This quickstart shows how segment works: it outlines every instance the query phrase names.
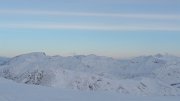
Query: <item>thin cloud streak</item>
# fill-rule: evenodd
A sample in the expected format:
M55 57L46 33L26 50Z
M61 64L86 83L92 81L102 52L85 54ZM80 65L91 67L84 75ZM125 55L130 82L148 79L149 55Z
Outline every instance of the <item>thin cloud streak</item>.
M180 31L180 26L170 26L156 25L158 26L150 25L125 25L127 26L119 25L92 25L76 24L43 24L45 23L41 24L22 24L12 23L10 24L0 24L0 28L11 29L56 29L65 30L63 29L68 30L91 30L108 31Z
M90 17L109 17L126 18L131 18L148 19L163 19L176 20L180 20L180 15L178 14L135 14L131 13L133 14L127 13L102 13L80 12L69 12L53 11L37 10L15 10L1 9L0 12L0 14L4 14L4 15L8 14L15 15L24 15L41 16L76 16L87 17L85 16Z

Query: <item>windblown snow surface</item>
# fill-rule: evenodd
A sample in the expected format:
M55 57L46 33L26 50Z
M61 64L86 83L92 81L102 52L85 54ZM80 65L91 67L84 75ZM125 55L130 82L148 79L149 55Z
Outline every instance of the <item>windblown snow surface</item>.
M175 56L158 54L153 56L145 56L137 57L130 59L115 59L107 57L102 56L90 55L81 55L62 57L64 56L48 56L44 53L40 52L35 52L33 53L25 54L17 56L12 58L0 59L0 77L12 80L12 81L7 81L4 79L0 79L0 101L20 101L21 94L28 97L37 96L35 99L43 99L43 101L49 101L48 97L52 98L51 101L58 101L61 99L66 98L63 100L72 101L77 96L78 101L82 98L82 100L87 100L92 99L99 100L106 99L105 101L112 97L116 100L125 98L129 101L133 100L133 97L128 98L127 96L131 95L136 96L159 96L155 99L148 97L137 97L138 100L144 99L148 101L149 98L154 101L162 98L161 96L173 96L165 98L165 100L173 101L177 99L180 94L180 58ZM19 83L25 83L23 84L18 84L11 82L13 81ZM12 98L8 96L14 97L13 100L7 100ZM29 101L25 97L23 101ZM97 99L93 97L93 95L97 97ZM12 94L8 95L7 93ZM28 84L30 85L23 85Z

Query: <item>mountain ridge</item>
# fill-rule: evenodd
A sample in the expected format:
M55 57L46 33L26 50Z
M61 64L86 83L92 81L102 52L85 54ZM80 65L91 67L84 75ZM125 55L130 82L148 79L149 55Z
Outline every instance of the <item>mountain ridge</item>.
M113 91L128 94L133 94L156 95L180 95L180 91L179 86L180 80L178 79L180 76L180 58L175 56L167 55L162 55L160 54L152 56L142 56L124 60L120 59L116 59L108 57L92 55L80 55L63 57L61 56L49 56L42 52L32 52L34 53L24 54L8 59L4 64L0 66L0 76L9 79L13 80L20 83L48 86L60 88L75 89L79 90L108 91Z

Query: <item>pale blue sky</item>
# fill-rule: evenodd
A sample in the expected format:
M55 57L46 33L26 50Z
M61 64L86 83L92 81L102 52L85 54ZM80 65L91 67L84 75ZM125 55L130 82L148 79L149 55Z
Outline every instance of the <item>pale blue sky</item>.
M63 55L86 54L93 54L117 57L127 57L160 53L167 53L180 56L180 0L5 0L0 2L0 56L14 56L23 53L42 51L50 55L57 55L55 54Z

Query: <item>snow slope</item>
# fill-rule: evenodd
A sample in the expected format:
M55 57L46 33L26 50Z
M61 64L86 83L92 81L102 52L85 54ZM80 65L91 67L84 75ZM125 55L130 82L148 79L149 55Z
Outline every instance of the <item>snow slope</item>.
M33 53L25 54L14 57L3 63L0 67L0 76L21 83L40 85L53 87L58 88L73 89L87 91L91 90L92 91L110 91L117 92L125 94L144 95L180 95L180 58L175 56L158 54L154 56L143 56L130 59L123 60L115 59L107 57L92 55L81 55L65 57L59 56L48 56L42 52L35 52Z
M60 89L47 87L39 86L28 85L22 84L18 84L9 80L1 78L0 79L0 101L122 101L120 100L125 101L179 101L180 97L180 96L141 96L125 95L117 93L109 92L91 92L79 91Z

